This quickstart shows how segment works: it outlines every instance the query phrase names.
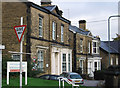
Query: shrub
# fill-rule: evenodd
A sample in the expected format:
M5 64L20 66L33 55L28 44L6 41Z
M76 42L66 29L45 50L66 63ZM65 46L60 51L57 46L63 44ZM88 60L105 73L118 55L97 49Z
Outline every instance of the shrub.
M80 74L81 76L82 72L82 68L79 67L76 71L76 73Z
M104 80L105 76L104 75L104 70L98 70L94 72L94 79L97 80Z

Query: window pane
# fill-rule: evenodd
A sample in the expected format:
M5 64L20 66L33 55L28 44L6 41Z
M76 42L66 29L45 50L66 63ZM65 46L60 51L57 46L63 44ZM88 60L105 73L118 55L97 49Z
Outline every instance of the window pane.
M61 26L61 41L63 42L64 41L63 38L64 38L63 35L63 31L64 29L63 28L65 27Z
M66 71L66 54L63 54L63 58L62 65L62 70L63 72Z
M97 70L97 62L94 63L95 71Z
M80 66L82 69L82 60L80 60Z
M116 65L118 65L118 58L116 58Z
M80 39L80 51L82 54L83 50L83 39Z
M44 71L43 70L44 66L44 62L43 51L39 50L38 53L38 64L37 62L38 66L38 70Z
M93 52L96 53L96 48L93 48Z
M55 40L56 38L56 25L54 21L52 24L52 39Z
M70 72L70 54L68 54L68 69Z
M96 42L93 42L93 47L96 47Z
M20 55L13 55L12 59L15 60L20 60Z
M42 37L42 31L43 33L42 24L42 17L39 17L39 36Z
M91 49L90 44L90 42L88 42L88 52L89 54L91 50L89 49Z

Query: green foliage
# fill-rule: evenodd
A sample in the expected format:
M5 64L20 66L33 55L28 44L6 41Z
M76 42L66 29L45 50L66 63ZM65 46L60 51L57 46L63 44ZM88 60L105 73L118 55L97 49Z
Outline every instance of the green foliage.
M79 67L76 71L76 73L80 74L81 76L82 72L82 68Z
M115 38L113 38L113 42L114 41L120 40L120 35L119 34L115 34L118 36Z
M94 79L97 80L104 80L105 76L104 74L104 70L98 70L94 72Z
M12 61L12 59L8 57L3 57L2 62L2 76L5 77L7 76L7 61Z
M27 68L28 73L28 77L35 77L41 73L44 73L42 71L38 70L33 70L34 64L33 63L31 64L30 60L28 63L28 70Z

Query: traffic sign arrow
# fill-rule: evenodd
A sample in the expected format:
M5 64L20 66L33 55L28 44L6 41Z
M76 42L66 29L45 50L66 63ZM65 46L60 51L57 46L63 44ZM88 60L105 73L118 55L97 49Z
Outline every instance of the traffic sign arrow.
M21 42L21 40L25 31L26 27L26 25L22 25L18 26L14 26L14 30L18 39L19 42Z

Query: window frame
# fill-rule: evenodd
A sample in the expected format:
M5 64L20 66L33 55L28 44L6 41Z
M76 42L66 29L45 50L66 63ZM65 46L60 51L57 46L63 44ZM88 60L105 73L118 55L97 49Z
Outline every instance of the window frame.
M64 42L64 25L61 25L61 42Z
M95 54L99 54L99 42L97 41L93 41L92 44L92 53ZM96 52L94 52L95 49ZM95 47L94 45L95 42Z
M119 61L117 60L119 60L117 56L116 61L116 65L120 64L119 63Z
M15 60L20 60L20 54L12 54L12 59ZM19 59L14 59L14 55L19 55Z
M56 34L57 24L54 20L52 23L52 39L55 40L56 40ZM54 25L53 26L53 24L54 24Z
M62 72L66 72L67 71L67 63L66 60L68 59L66 57L67 54L65 53L62 54ZM65 60L64 60L64 55L65 55ZM64 69L63 67L65 67ZM65 65L65 66L64 66Z
M91 52L91 44L89 40L88 42L88 54L92 53Z
M71 69L71 56L69 52L68 57L68 70L70 73Z
M43 37L43 17L39 16L39 37ZM41 22L41 23L40 24L40 22ZM41 29L40 30L40 28L41 28Z
M83 39L80 38L80 53L83 53Z
M44 51L43 50L38 50L37 54L38 53L38 59L37 59L37 64L39 65L37 67L39 70L44 71ZM39 53L38 52L40 52L40 57L39 57ZM42 53L41 52L42 52Z

